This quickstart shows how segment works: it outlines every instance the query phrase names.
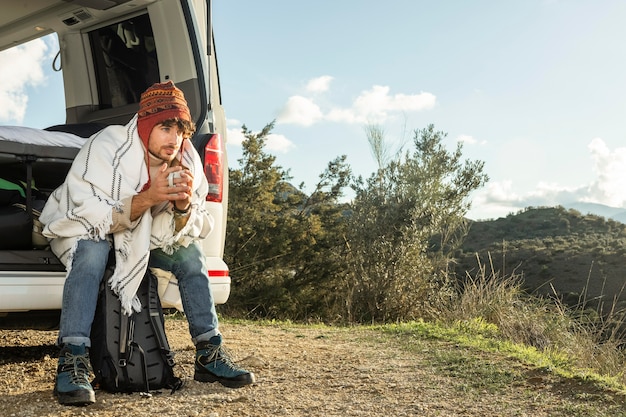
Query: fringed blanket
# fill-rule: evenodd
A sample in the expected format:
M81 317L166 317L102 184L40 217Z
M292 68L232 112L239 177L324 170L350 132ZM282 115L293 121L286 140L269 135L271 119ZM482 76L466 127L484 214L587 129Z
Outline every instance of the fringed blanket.
M123 199L138 194L149 179L145 158L145 150L137 132L136 116L125 126L110 126L92 136L81 149L74 161L65 181L50 197L40 217L45 226L44 235L51 239L51 248L64 264L69 272L78 240L85 239L99 240L111 238L109 232L112 222L112 210L131 210L121 204ZM206 237L213 227L213 218L203 209L208 186L199 155L190 143L186 143L182 153L182 164L190 169L194 177L191 212L186 226L179 231L175 231L174 217L171 206L154 215L148 210L126 230L114 233L112 237L115 249L116 267L109 284L119 298L126 314L140 310L141 306L135 294L147 269L150 249L159 248L170 254L182 245L186 247L195 240Z

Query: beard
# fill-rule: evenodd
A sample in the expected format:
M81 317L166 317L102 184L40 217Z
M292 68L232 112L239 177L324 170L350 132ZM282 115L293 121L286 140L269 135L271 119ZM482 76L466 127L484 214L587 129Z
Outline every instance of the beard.
M148 152L154 157L163 161L164 162L169 163L175 159L179 151L175 148L163 147L156 151L152 149L149 149ZM172 150L174 152L168 152Z

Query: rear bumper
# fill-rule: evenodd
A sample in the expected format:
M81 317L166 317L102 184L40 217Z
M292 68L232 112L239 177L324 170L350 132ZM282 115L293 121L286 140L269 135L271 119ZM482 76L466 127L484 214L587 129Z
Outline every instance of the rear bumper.
M209 281L211 289L215 304L225 304L229 298L230 292L231 279L230 276L209 276Z
M43 271L0 271L0 315L9 312L22 312L44 310L61 310L63 289L66 275L64 271L51 272ZM220 258L207 258L207 263L209 275L209 280L215 304L225 304L229 298L231 281L226 264Z
M65 272L13 271L0 271L0 313L5 312L21 312L35 310L61 310L63 287L65 280Z

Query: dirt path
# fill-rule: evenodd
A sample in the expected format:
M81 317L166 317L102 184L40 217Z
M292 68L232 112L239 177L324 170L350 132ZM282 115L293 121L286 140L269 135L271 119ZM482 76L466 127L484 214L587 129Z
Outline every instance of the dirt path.
M297 326L261 326L253 324L226 324L222 326L227 345L239 363L254 371L258 381L254 386L233 390L214 384L202 384L192 380L194 352L184 320L167 320L169 342L177 353L177 374L185 380L185 388L172 395L166 392L145 399L135 394L110 394L98 391L96 404L83 408L59 406L52 395L57 350L53 345L56 333L37 331L0 331L0 416L97 416L101 417L128 416L224 417L229 416L365 416L369 417L412 416L615 416L626 415L622 395L597 390L589 384L559 379L549 373L527 369L513 360L469 351L464 354L497 367L510 368L515 377L503 389L477 384L465 375L457 375L452 364L441 366L441 352L459 352L460 347L440 342L419 340L402 341L364 329L324 328ZM408 343L411 351L399 347Z

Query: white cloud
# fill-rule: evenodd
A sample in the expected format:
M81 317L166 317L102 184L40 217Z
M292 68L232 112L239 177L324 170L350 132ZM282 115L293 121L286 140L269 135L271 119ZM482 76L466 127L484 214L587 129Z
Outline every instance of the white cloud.
M375 85L369 90L363 91L354 101L351 107L347 109L334 109L329 112L328 119L339 122L356 123L366 123L370 122L381 123L390 118L392 113L417 112L433 108L436 103L436 98L433 94L425 92L411 95L402 94L390 95L388 86L381 86Z
M368 118L359 116L352 108L334 108L329 111L325 117L325 119L330 121L337 122L342 122L351 124L362 123L368 123ZM373 119L372 122L376 122Z
M626 148L616 148L612 152L601 138L594 138L588 146L593 163L593 169L596 174L596 179L589 185L584 202L593 202L608 205L614 207L623 207L626 203Z
M374 86L370 91L366 91L356 100L357 108L363 107L367 111L374 111L377 107L382 107L388 110L395 111L419 111L429 109L434 107L437 98L432 93L424 93L409 95L403 94L389 95L389 86Z
M571 187L566 187L555 183L539 182L532 191L520 195L514 191L513 184L511 180L490 183L483 189L476 192L472 204L472 209L468 215L474 219L499 217L529 207L549 207L561 205L566 207L571 204L577 202L595 203L613 207L621 207L626 208L626 157L626 147L618 148L611 150L601 138L594 138L588 146L595 174L595 179L588 184Z
M510 204L519 202L520 198L512 189L512 180L506 180L504 181L489 183L487 187L487 191L483 198L487 202L494 202L502 204L503 203Z
M278 123L289 124L297 124L305 126L310 126L323 118L322 112L318 105L313 102L313 100L300 96L293 96L289 98L285 107L281 112L277 120Z
M241 127L243 124L240 120L232 118L227 118L226 121L227 126L232 126Z
M476 139L469 135L459 135L457 138L457 142L459 142L466 143L470 145L475 144L477 143Z
M286 153L290 150L294 148L295 146L286 136L278 134L270 134L267 138L266 143L267 149L270 151L282 153Z
M28 103L27 88L41 85L46 81L42 65L49 60L45 60L49 47L43 39L37 39L21 46L0 52L0 92L0 121L11 121L20 124L23 120Z
M512 189L512 181L508 180L499 182L491 182L487 184L486 188L476 191L471 203L472 207L468 214L468 217L475 220L495 218L504 216L509 213L519 210L520 198Z
M240 127L236 128L231 128L227 129L227 143L228 145L237 146L241 146L242 143L245 138Z
M541 207L561 205L567 205L573 202L580 201L585 195L586 186L578 187L567 187L554 183L539 182L533 191L526 194L521 200L522 208L529 207Z
M330 86L330 82L333 80L333 76L323 76L312 79L307 83L306 88L307 91L313 93L324 92L328 90Z
M417 112L433 108L436 103L436 96L427 92L422 92L418 94L390 94L390 87L375 85L370 89L364 91L355 98L350 107L328 106L326 111L312 98L296 95L290 97L277 119L277 123L288 124L296 124L304 126L309 126L324 120L349 124L382 123L397 114L409 112ZM327 91L332 77L324 76L310 80L307 86L307 91L316 93Z
M468 214L468 217L475 220L503 217L510 213L516 212L528 206L525 200L528 196L522 196L515 192L513 188L513 183L510 179L503 181L499 181L491 182L483 189L476 191L471 203L472 207Z
M472 201L472 207L468 216L473 219L481 219L502 217L529 207L552 207L560 205L566 207L572 203L586 201L588 194L588 186L565 187L556 183L541 182L536 185L534 190L524 193L515 192L513 181L509 180L488 183L486 187L476 192Z
M269 134L266 139L266 149L271 152L276 153L286 153L295 147L294 143L287 138L286 136L278 134ZM230 128L227 130L228 140L228 146L236 147L240 147L245 138L240 127L236 128ZM228 121L227 124L231 124Z

